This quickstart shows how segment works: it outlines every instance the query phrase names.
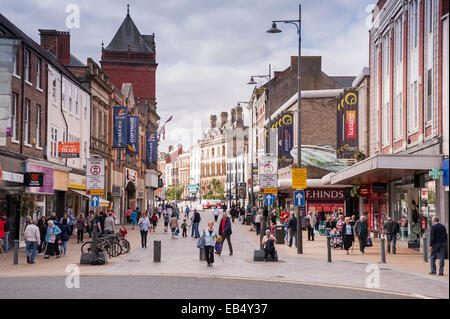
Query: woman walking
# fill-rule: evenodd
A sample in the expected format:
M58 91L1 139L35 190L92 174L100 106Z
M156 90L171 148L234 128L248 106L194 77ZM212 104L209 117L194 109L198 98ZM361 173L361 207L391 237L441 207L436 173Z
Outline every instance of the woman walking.
M83 243L83 238L84 230L87 225L86 221L84 218L84 214L81 213L78 219L77 220L77 227L76 225L77 231L77 243Z
M345 219L345 223L343 224L342 229L341 235L343 236L344 246L345 251L346 249L346 254L349 255L349 250L352 246L354 241L354 230L351 224L350 223L350 217L346 217Z
M43 216L39 219L37 227L38 226L40 233L40 243L37 248L38 252L38 256L43 256L42 251L45 250L45 239L47 231L47 225L46 218L47 217Z
M203 233L205 237L205 255L207 263L207 267L213 267L214 259L214 250L216 239L218 236L217 232L213 229L214 225L214 221L209 221L208 224L208 229L206 232L204 229Z
M170 238L174 239L176 238L175 235L175 231L178 227L178 221L175 215L173 215L170 220L169 223L169 225L171 229L172 237Z
M66 256L67 250L67 244L69 240L71 231L71 228L69 224L68 223L68 218L63 218L60 229L61 231L61 240L62 244L63 256Z
M132 229L134 229L138 215L136 211L137 210L133 210L131 213L131 217Z
M157 225L158 221L158 217L156 213L153 213L152 220L153 228L153 232L157 231L156 230Z
M151 225L150 222L149 218L148 218L146 213L144 213L142 217L139 219L138 224L140 228L142 249L143 248L147 248L146 243L147 245L147 240L148 230Z
M47 247L46 251L45 256L44 258L49 259L50 256L52 256L56 255L56 258L59 258L60 256L57 240L57 236L62 233L61 232L60 228L54 224L53 220L49 220L46 235L45 241L47 242Z

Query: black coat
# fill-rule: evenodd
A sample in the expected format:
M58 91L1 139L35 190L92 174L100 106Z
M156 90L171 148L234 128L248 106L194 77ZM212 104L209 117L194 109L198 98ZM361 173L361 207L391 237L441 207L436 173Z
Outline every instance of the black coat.
M232 234L231 226L231 222L229 217L226 217L225 225L223 233L222 230L222 224L223 218L220 220L219 225L219 235L225 237L226 237Z
M439 223L435 223L431 228L430 237L430 246L431 246L438 243L446 243L447 241L447 235L445 226Z

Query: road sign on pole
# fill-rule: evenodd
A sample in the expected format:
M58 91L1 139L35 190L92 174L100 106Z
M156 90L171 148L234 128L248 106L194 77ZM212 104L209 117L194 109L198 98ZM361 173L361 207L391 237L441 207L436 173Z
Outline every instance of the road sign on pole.
M294 192L295 206L302 207L306 206L305 205L305 194L303 190L299 190Z
M273 194L266 194L265 197L265 204L269 206L274 204L275 199L275 195Z
M97 195L93 195L95 196L91 196L91 207L99 207L99 196Z
M91 158L87 159L86 180L86 195L104 195L105 181L105 166L103 158Z

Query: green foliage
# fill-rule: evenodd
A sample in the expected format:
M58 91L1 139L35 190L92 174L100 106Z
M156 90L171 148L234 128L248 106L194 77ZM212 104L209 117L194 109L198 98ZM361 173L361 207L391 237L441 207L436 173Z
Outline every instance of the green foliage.
M34 201L33 196L29 194L23 194L20 199L20 213L22 217L28 216L32 216L32 214L36 211L37 207L37 206Z
M184 186L180 186L178 187L174 186L170 186L164 193L165 199L170 200L180 200L182 199L182 195L184 190Z

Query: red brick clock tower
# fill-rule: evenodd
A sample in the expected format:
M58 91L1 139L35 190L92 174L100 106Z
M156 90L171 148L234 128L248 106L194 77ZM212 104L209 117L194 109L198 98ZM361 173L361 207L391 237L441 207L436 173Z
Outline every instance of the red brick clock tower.
M106 48L102 48L101 66L108 75L110 80L117 88L121 89L123 83L132 83L135 98L137 103L156 105L156 91L155 87L156 81L156 67L157 69L154 35L141 35L130 16L128 8L127 15L112 40Z

